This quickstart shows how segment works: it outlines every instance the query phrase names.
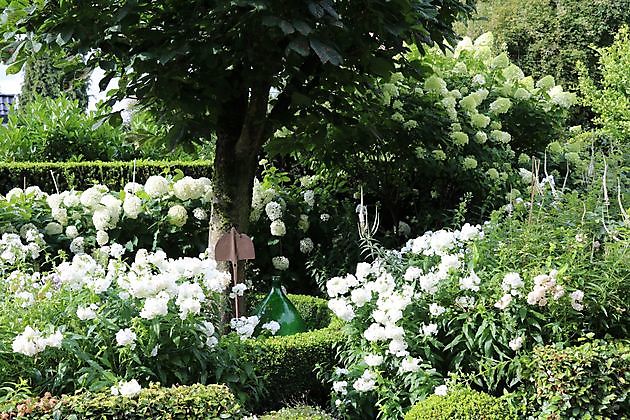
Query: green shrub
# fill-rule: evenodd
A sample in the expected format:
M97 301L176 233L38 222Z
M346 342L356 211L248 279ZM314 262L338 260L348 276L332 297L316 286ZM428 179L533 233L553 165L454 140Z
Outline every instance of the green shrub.
M112 190L122 190L125 184L134 179L134 162L100 162L24 162L14 163L0 162L0 193L5 194L14 187L38 186L44 191L51 193L55 192L56 188L50 172L54 173L59 192L67 189L84 190L96 183L104 184ZM180 170L186 175L194 177L210 177L213 163L209 161L136 161L135 166L135 178L136 182L144 183L149 176L167 172L173 173Z
M510 56L526 73L539 77L549 74L555 77L559 83L571 86L576 84L578 75L575 63L580 60L593 72L597 70L598 54L592 46L604 47L613 43L613 36L622 25L630 22L630 0L602 0L594 1L572 0L485 0L479 2L477 16L470 20L468 27L460 32L474 37L484 32L491 31L496 37L497 45L505 45Z
M240 406L226 386L220 385L198 385L163 388L153 385L149 388L141 390L138 395L133 397L113 396L108 393L81 393L70 396L62 396L59 400L48 396L35 400L31 400L19 405L18 413L19 417L35 419L92 419L99 418L132 420L137 419L169 420L180 419L231 419L242 418Z
M263 415L260 419L265 420L332 420L332 417L327 413L321 409L309 406L298 406L300 407L284 408L280 410Z
M630 412L630 402L628 398L630 379L630 347L628 341L616 341L594 340L581 345L562 349L558 346L546 346L536 348L528 360L530 386L526 404L528 413L547 419L571 419L599 417L608 418L620 418Z
M405 420L504 420L516 418L505 400L466 388L451 390L446 396L433 395L415 405L405 416Z
M312 297L288 295L310 327L319 329L284 337L272 337L241 341L235 336L221 342L223 346L235 345L239 364L251 366L255 374L261 380L260 386L266 394L266 398L258 403L254 403L253 411L262 412L271 409L277 409L284 402L306 399L322 403L328 401L330 388L319 380L316 373L319 364L329 371L334 364L336 353L335 348L343 338L337 318L331 319L331 315L327 308L325 300ZM317 325L317 322L324 322L324 325ZM240 396L241 390L235 390Z
M95 112L87 113L76 102L62 96L57 98L38 98L10 113L7 125L0 127L0 161L56 161L79 160L127 160L135 157L133 147L125 142L122 129L106 123L101 124L98 128L93 128L101 116Z
M41 96L53 99L65 96L70 99L78 101L78 105L81 110L85 110L88 105L88 97L87 90L89 82L86 77L83 57L79 55L74 56L62 51L56 53L49 50L33 56L26 61L24 71L24 78L18 103L23 107L32 102L40 100Z

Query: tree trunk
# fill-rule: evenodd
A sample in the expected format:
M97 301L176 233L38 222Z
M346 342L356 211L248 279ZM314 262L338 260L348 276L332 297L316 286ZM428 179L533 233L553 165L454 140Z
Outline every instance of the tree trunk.
M217 240L233 226L241 233L248 233L254 180L262 147L267 138L266 122L269 91L270 87L267 83L251 88L249 95L242 95L225 104L224 111L219 116L213 178L213 187L215 196L213 218L210 228L210 245L212 252ZM238 274L238 282L244 282L244 263L239 263ZM244 299L240 299L239 306L245 314Z

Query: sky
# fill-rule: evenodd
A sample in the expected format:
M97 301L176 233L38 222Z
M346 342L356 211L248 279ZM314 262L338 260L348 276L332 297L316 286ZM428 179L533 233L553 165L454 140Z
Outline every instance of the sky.
M117 80L112 80L108 86L105 92L100 91L98 87L98 83L102 78L105 72L101 69L96 69L93 73L90 80L90 85L88 89L89 103L88 109L92 110L95 109L97 102L102 100L106 97L105 93L108 90L116 87ZM0 94L11 94L15 95L20 93L21 87L23 80L23 73L21 72L15 75L7 75L6 70L7 66L0 64ZM119 106L115 106L114 109L121 108L126 104L119 104Z

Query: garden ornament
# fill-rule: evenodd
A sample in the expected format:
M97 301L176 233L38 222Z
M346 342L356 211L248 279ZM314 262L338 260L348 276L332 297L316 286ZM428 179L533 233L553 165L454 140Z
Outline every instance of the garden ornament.
M238 261L249 260L255 259L255 255L254 246L252 240L246 235L238 232L233 226L229 232L225 233L217 242L215 248L215 261L227 261L231 262L232 270L233 285L235 286L240 283L244 283L244 278L239 278ZM243 296L235 296L235 317L238 318L245 315L245 302Z

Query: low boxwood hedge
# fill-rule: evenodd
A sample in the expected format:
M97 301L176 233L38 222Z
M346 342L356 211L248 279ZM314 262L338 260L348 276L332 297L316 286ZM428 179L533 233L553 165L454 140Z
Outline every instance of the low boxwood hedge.
M449 391L446 396L433 395L415 405L405 416L405 420L508 420L517 418L507 402L501 398L494 397L487 394L472 390L468 388L456 388Z
M162 420L215 419L239 419L244 416L241 408L233 395L225 385L198 385L164 388L154 385L142 390L136 395L132 397L114 396L106 392L93 393L85 392L59 398L55 398L48 395L42 398L28 400L17 405L17 412L0 414L1 419L10 419L16 417L28 419L57 420L57 419L90 420L94 419L123 420L145 419Z
M592 340L578 346L562 348L557 345L537 347L531 356L525 358L527 367L526 371L527 385L525 404L527 415L539 416L543 418L564 418L568 419L589 418L608 418L613 419L622 418L630 413L630 342L626 340L620 341Z
M249 409L259 413L278 408L296 401L313 401L324 405L329 401L330 387L317 378L318 365L327 371L331 370L335 363L336 352L335 347L343 340L343 334L340 329L340 321L333 317L327 306L326 300L310 296L289 295L289 299L293 302L311 330L307 332L284 337L270 337L241 341L236 337L229 337L222 345L236 345L241 363L251 366L260 381L260 387L266 396ZM253 309L261 297L257 296L248 304Z
M268 413L260 417L260 420L333 420L333 417L319 408L308 406L297 406L299 407L286 408L273 412Z
M97 183L107 185L110 189L121 190L126 183L134 180L134 162L95 162L0 162L0 194L5 194L14 187L39 186L42 190L50 193L57 191L50 171L55 175L57 185L60 191L71 189L83 190ZM167 172L173 173L179 170L185 174L194 177L210 177L212 169L212 162L208 161L136 161L135 166L135 181L143 184L149 176Z

